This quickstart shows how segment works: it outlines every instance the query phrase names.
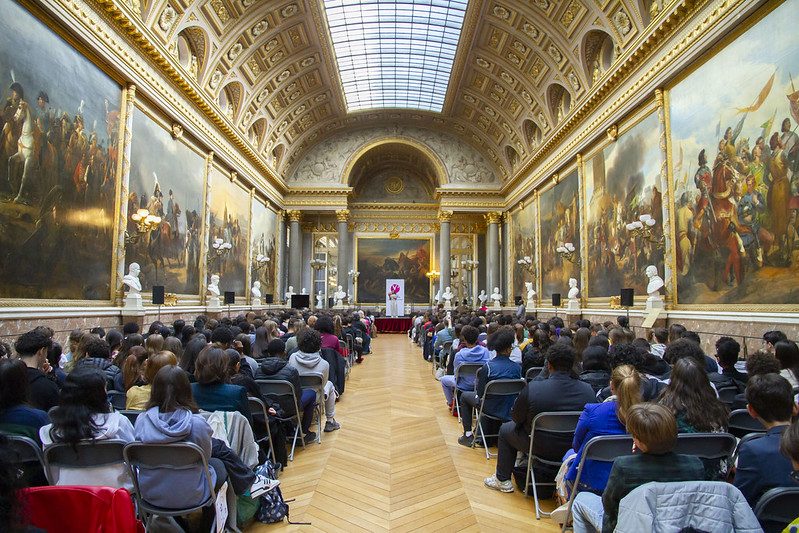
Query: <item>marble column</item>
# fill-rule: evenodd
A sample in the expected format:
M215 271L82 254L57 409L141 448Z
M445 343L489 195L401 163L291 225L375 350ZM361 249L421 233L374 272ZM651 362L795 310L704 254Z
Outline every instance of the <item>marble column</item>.
M451 220L453 213L452 211L439 211L438 218L440 227L439 238L439 242L440 286L443 294L444 289L451 286Z
M287 212L289 220L290 234L289 265L289 285L293 287L295 293L299 294L301 289L303 265L302 264L302 237L300 224L301 216L301 212L297 210L291 210ZM286 298L282 294L281 298Z
M510 259L510 212L504 212L502 216L502 230L500 262L500 289L509 305L514 302L515 294L512 294L512 287L510 287L509 278L511 260Z
M343 287L346 292L348 287L348 270L350 249L349 244L348 219L350 212L346 209L336 211L338 235L338 254L337 277L337 284Z
M277 276L275 288L276 293L274 296L274 302L282 301L286 290L285 282L287 271L286 272L288 250L286 246L287 236L287 229L285 221L286 211L278 211L278 257Z
M488 286L486 291L489 295L493 292L494 288L500 286L499 279L499 271L500 267L499 262L499 224L501 217L501 213L497 212L490 212L485 215L488 227L487 236L487 278ZM507 296L503 294L503 299ZM502 293L501 287L499 292Z

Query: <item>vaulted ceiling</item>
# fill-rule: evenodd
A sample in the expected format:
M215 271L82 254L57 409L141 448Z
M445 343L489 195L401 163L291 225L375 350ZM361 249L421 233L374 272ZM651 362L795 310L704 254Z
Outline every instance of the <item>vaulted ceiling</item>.
M470 0L442 113L402 109L382 109L347 113L322 0L124 0L140 17L152 40L157 41L168 51L187 79L194 79L218 110L279 176L286 176L307 149L324 139L350 129L385 124L407 123L452 133L479 150L494 165L501 179L509 179L528 159L613 65L615 60L647 26L651 0Z

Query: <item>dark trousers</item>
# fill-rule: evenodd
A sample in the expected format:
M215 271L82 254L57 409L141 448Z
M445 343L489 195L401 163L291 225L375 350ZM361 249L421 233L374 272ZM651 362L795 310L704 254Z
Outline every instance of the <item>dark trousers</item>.
M499 481L505 481L510 479L516 459L517 451L528 452L530 444L529 434L525 434L523 427L521 432L516 430L516 422L510 421L502 424L500 429L497 447L498 449L498 455L496 471L496 476Z
M302 424L301 426L303 433L307 433L313 420L314 409L316 397L316 392L311 389L303 389L301 397L302 420Z
M460 411L462 424L464 429L464 433L472 431L472 424L473 412L478 406L480 401L476 394L470 391L471 392L464 392L460 394Z

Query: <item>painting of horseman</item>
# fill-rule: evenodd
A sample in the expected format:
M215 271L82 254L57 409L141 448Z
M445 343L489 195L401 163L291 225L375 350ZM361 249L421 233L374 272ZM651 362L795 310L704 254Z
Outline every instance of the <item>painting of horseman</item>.
M430 270L430 239L403 239L359 238L357 242L357 269L360 273L358 280L358 300L362 302L385 302L385 280L393 278L405 279L406 303L425 303L430 301L429 281L426 275Z

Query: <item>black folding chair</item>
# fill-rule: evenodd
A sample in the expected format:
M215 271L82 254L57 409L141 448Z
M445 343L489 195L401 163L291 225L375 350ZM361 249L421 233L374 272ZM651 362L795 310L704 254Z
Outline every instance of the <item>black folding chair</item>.
M458 383L460 378L471 376L475 379L475 385L476 383L476 374L478 370L484 366L484 363L462 363L454 372L455 383L454 396L458 419L460 419L460 409L459 400L461 392L474 392L474 388L467 391L463 391L458 388Z
M729 433L739 438L743 438L746 434L753 433L765 433L766 429L759 421L751 416L747 409L739 409L731 412L729 417L728 428Z
M321 444L322 422L324 399L324 390L325 384L323 381L323 375L316 373L300 375L300 381L303 389L311 389L316 392L317 398L321 398L323 400L315 402L315 411L318 425L317 438L317 443Z
M261 399L254 397L248 397L248 399L250 410L254 417L263 418L267 433L266 437L255 440L260 444L267 440L269 447L269 453L273 462L276 463L274 451L274 443L272 439L269 421L268 409L265 403Z
M591 439L585 444L581 458L578 465L576 477L568 503L567 512L562 528L562 533L566 531L568 522L572 512L572 508L577 492L586 460L595 460L609 462L613 462L618 456L632 455L633 439L631 435L608 435L595 437Z
M292 439L292 446L288 457L289 461L293 461L296 444L299 437L303 449L305 445L304 439L305 435L301 428L302 424L300 407L297 401L294 388L291 382L283 380L255 380L263 397L271 396L277 399L281 397L290 397L294 407L294 414L290 416L282 418L278 417L277 420L292 422L295 426L294 435L288 438Z
M784 530L790 522L794 520L799 509L799 487L779 487L771 489L765 493L761 497L754 508L754 512L764 530L765 533L779 532Z
M216 500L214 485L203 450L196 444L187 442L164 444L152 444L133 442L124 447L124 458L130 472L134 486L134 492L139 512L144 522L145 529L149 529L152 518L156 516L182 516L203 508L214 505ZM150 495L143 491L138 478L139 470L184 470L201 467L208 486L210 496L204 502L193 502L182 508L177 509L161 507L154 504L148 499ZM168 480L169 476L165 474L164 479Z
M21 466L25 479L30 486L47 485L46 470L46 466L42 450L39 444L30 438L18 435L4 434L6 435L11 452L15 458L15 462Z
M525 379L528 383L529 382L533 380L543 371L544 367L529 367L525 374Z
M733 456L737 444L737 440L733 435L726 433L684 433L678 435L678 439L675 447L674 452L679 454L690 455L709 460L726 460Z
M123 452L126 443L118 440L94 441L82 442L75 445L64 443L51 444L44 448L43 454L45 463L45 472L50 485L58 485L59 477L56 471L67 467L71 469L82 468L92 468L117 464L122 465L124 461Z
M496 416L485 412L485 402L489 399L495 399L510 396L516 397L528 384L523 378L517 379L500 379L489 381L486 385L485 391L480 401L479 408L477 412L477 430L482 440L487 460L494 454L490 453L486 437L498 437L498 433L486 435L482 425L483 418L499 421L500 423L506 421ZM472 439L472 447L475 446L476 439Z
M537 493L535 474L533 468L536 462L545 465L559 468L562 462L545 459L533 454L533 443L537 432L553 436L556 435L566 440L572 441L579 418L582 413L581 411L566 411L562 412L548 412L540 413L533 418L528 455L528 461L524 492L526 493L527 488L532 483L534 502L536 513L536 518L540 520L541 514L547 517L551 514L541 510ZM541 483L541 485L554 486L554 483Z
M452 347L452 341L446 341L439 352L438 356L434 356L433 361L433 375L435 376L436 372L439 368L446 367L446 363L448 359L451 355Z

